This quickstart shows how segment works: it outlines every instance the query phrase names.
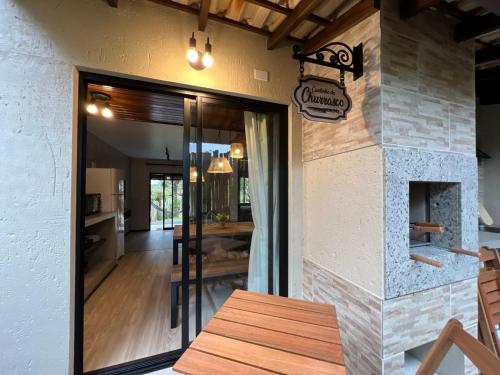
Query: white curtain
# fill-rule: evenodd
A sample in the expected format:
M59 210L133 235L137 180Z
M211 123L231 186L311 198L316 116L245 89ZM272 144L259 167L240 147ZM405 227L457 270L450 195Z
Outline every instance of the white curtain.
M268 226L269 214L268 210L269 194L269 174L268 135L269 117L264 114L244 112L246 141L248 160L249 189L251 200L251 206L253 221L255 226L252 237L249 258L248 283L248 290L265 293L268 292L267 284L268 256Z

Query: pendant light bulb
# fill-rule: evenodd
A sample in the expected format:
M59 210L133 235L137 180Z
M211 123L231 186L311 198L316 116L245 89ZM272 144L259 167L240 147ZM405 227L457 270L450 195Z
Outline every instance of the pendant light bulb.
M195 63L198 61L199 57L199 56L198 52L194 49L192 49L190 48L187 53L187 58L189 62L194 64Z
M92 114L96 114L98 111L97 104L96 106L95 100L96 99L92 98L90 103L87 105L86 109L88 113Z
M199 59L199 53L196 49L196 40L194 36L194 32L193 32L191 37L189 40L189 48L186 55L187 58L190 63L195 64Z
M110 108L109 103L110 102L106 102L105 106L102 111L101 113L103 117L108 118L108 119L113 117L113 113Z
M207 38L207 41L205 45L205 52L202 59L202 63L206 68L210 68L213 66L214 62L214 60L212 54L212 47L210 43L209 38Z
M205 53L202 59L202 61L203 65L207 68L211 68L213 65L214 61L213 57L209 54Z

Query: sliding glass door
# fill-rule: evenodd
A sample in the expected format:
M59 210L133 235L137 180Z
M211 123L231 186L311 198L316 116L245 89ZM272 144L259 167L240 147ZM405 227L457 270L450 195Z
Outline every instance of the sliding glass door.
M189 130L185 135L185 147L189 147L189 196L190 230L189 251L184 255L189 264L189 274L191 289L190 308L194 303L195 315L195 333L199 333L202 328L237 288L256 292L286 295L286 270L280 283L280 265L286 264L287 260L283 253L282 241L286 241L286 187L283 183L283 172L286 176L286 161L279 152L287 138L280 133L284 113L271 112L266 106L250 105L235 101L198 97Z
M182 179L182 175L159 173L154 173L150 175L150 230L167 229L173 229L175 225L182 225L182 198L183 192Z

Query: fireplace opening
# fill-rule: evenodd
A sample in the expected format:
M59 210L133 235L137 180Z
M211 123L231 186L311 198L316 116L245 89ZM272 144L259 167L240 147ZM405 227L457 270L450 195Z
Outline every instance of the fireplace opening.
M430 182L410 181L409 186L409 241L410 247L431 246L446 248L456 247L460 246L460 183L438 182Z

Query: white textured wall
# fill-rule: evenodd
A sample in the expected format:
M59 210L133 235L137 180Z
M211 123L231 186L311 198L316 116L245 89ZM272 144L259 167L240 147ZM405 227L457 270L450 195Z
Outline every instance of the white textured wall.
M187 65L185 55L189 35L196 27L196 18L147 1L120 1L118 9L109 8L103 0L0 0L0 203L0 374L65 374L71 367L71 272L71 206L72 166L74 162L75 126L74 119L75 67L110 72L202 87L287 103L297 75L297 65L290 57L289 47L267 52L264 37L209 22L207 30L214 48L215 65L211 70L196 72ZM269 71L271 81L267 83L253 80L253 68Z
M492 159L486 159L481 162L480 168L482 177L479 181L483 204L493 219L496 226L500 226L500 105L490 105L486 106L477 106L478 147L483 151L490 155Z
M320 265L341 277L367 290L377 296L383 298L384 279L383 258L383 188L382 149L378 146L371 147L319 159L304 164L304 257Z

